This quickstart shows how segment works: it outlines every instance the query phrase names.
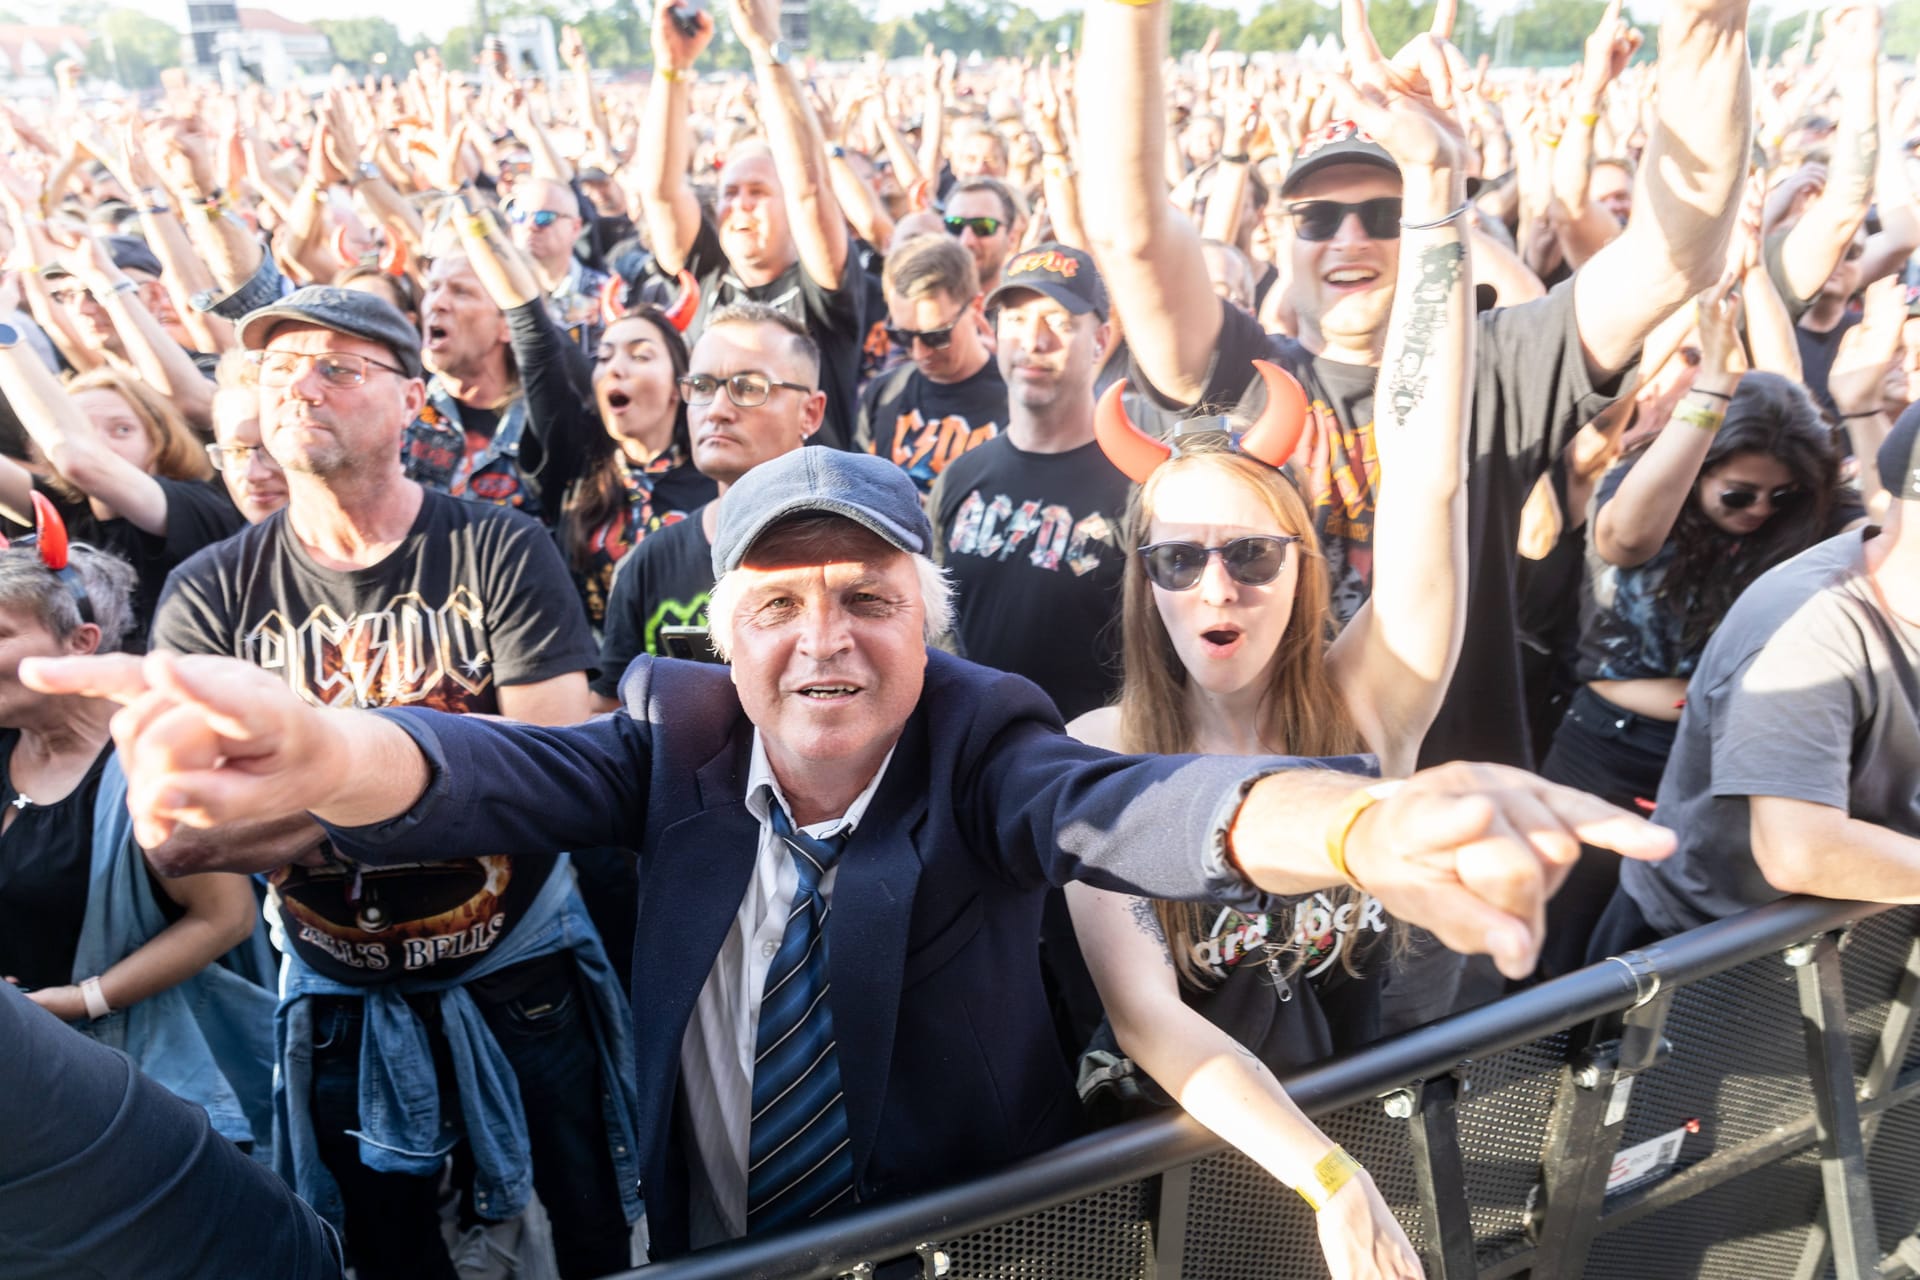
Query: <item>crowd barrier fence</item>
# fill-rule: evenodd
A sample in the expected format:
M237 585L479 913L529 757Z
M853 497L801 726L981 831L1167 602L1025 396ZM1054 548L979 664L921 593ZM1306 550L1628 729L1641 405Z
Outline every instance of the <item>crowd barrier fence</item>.
M1285 1081L1293 1097L1369 1169L1435 1280L1902 1280L1920 1275L1920 1047L1913 1043L1920 982L1920 909L1800 898L1733 917L1298 1072ZM909 1280L1288 1280L1326 1276L1309 1210L1300 1198L1184 1115L1173 1111L1087 1136L992 1176L764 1239L746 1240L626 1274L634 1280Z

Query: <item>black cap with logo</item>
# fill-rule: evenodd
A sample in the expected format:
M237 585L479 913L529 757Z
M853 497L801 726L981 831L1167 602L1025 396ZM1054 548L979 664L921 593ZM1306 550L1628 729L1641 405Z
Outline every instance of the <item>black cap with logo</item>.
M1109 303L1106 289L1091 255L1079 249L1049 241L1016 254L1007 260L1001 282L987 297L985 307L990 311L1003 304L1008 294L1021 291L1037 292L1054 300L1074 315L1092 313L1103 322L1109 317Z

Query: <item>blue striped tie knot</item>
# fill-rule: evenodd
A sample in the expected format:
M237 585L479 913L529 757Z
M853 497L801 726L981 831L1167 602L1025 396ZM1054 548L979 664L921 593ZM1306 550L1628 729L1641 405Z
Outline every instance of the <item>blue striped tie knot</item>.
M830 909L819 893L819 883L841 854L847 836L821 840L798 831L777 804L769 812L769 825L790 850L799 882L784 934L767 974L756 1037L748 1159L748 1232L757 1233L815 1217L829 1206L852 1200L853 1169L830 1004L825 926Z

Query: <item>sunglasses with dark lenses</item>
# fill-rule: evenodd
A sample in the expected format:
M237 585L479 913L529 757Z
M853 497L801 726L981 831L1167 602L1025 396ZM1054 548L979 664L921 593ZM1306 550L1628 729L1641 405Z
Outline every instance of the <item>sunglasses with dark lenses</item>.
M951 343L953 331L967 314L964 306L959 314L941 328L926 330L916 330L886 325L885 332L890 343L904 350L911 350L913 342L917 340L929 350L937 351L946 349Z
M509 211L510 220L517 224L530 223L536 229L544 229L550 227L564 215L559 212L545 209L529 211L516 208Z
M723 385L732 404L742 409L764 405L775 388L791 389L810 396L814 388L791 382L776 380L757 372L742 372L723 379L704 374L682 376L676 380L683 400L690 405L705 405L713 402Z
M1302 539L1291 535L1259 535L1233 539L1222 546L1210 547L1187 541L1169 541L1146 545L1138 549L1146 574L1154 584L1167 591L1184 591L1196 586L1203 575L1210 557L1218 553L1229 576L1237 583L1248 586L1265 585L1279 576L1285 566L1288 547Z
M1303 241L1322 242L1333 239L1349 215L1359 216L1366 237L1376 240L1399 239L1402 202L1400 197L1380 197L1357 203L1349 203L1327 200L1312 200L1293 203L1287 208L1294 220L1296 235Z
M1719 502L1728 510L1743 511L1753 507L1761 496L1759 491L1751 489L1726 489L1719 493ZM1806 491L1797 486L1787 486L1771 490L1767 495L1770 508L1776 510L1791 506L1804 498Z
M988 237L996 234L1003 224L1003 219L991 217L959 217L950 215L943 218L945 227L949 234L959 236L966 230L971 230L977 237Z

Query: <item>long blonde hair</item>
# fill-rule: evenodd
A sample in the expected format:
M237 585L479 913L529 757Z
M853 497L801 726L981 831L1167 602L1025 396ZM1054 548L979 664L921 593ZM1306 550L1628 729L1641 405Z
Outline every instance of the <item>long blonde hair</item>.
M1261 744L1273 751L1308 757L1340 756L1369 749L1325 663L1331 627L1329 575L1307 506L1290 480L1279 471L1226 447L1189 442L1179 456L1161 465L1131 497L1126 522L1129 549L1149 542L1158 492L1170 475L1203 470L1221 474L1247 487L1267 508L1281 532L1298 537L1296 586L1287 626L1269 667L1259 709ZM1187 696L1188 673L1166 629L1139 555L1128 555L1122 590L1123 683L1119 699L1121 747L1129 753L1178 754L1194 750L1194 733ZM1154 905L1180 977L1193 986L1206 987L1214 981L1194 957L1194 943L1205 927L1203 905L1157 899ZM1359 892L1347 889L1342 895L1358 904ZM1305 959L1296 953L1295 968Z
M200 442L174 405L145 382L114 369L100 368L73 379L65 388L69 397L93 390L108 390L120 396L144 429L153 451L148 468L149 474L166 479L204 481L212 476L211 464ZM54 481L76 498L85 496L55 471Z

